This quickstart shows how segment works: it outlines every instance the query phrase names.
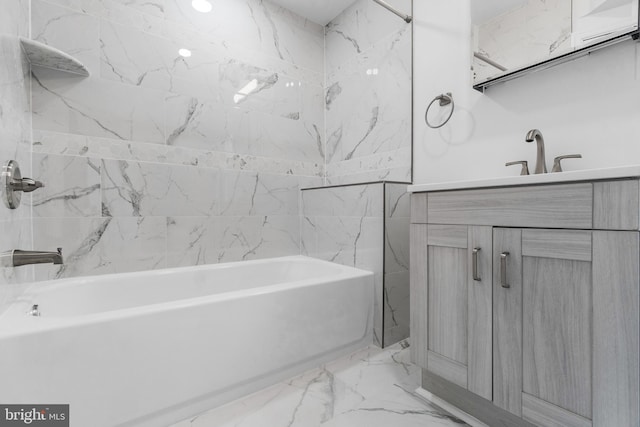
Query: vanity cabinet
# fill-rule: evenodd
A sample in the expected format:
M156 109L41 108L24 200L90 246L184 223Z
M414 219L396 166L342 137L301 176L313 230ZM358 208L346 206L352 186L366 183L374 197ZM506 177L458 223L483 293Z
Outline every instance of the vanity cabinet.
M428 225L426 237L427 283L426 308L428 315L427 323L428 327L426 347L426 368L442 377L487 399L491 399L491 289L492 283L489 256L479 258L479 250L491 252L492 232L490 227ZM474 264L473 257L483 260L483 265Z
M640 328L640 237L638 219L640 188L637 179L597 182L418 193L412 195L411 271L412 301L412 357L423 369L423 387L490 425L585 426L640 426L640 359L638 355Z

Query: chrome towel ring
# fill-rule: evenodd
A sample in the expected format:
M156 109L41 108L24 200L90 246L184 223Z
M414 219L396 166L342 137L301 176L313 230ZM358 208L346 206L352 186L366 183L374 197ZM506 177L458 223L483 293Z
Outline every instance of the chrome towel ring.
M426 110L425 115L425 121L427 125L431 128L439 128L443 126L448 122L452 115L454 110L455 104L452 97L452 95L449 91L448 93L439 95L434 98L429 104ZM443 107L451 104L451 108L449 113L445 120L441 123L437 125L434 125L429 122L428 115L429 111L432 106L436 101L439 101L439 106Z

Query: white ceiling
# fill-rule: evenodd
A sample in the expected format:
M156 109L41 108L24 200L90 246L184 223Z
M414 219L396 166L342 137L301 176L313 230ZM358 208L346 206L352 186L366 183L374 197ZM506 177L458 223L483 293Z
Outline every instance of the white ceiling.
M358 0L270 0L273 2L311 21L324 26L343 11Z

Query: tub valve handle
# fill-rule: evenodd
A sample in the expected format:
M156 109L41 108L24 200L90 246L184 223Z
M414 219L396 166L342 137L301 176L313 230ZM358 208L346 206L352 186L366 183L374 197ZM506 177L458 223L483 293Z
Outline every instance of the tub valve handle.
M23 178L21 172L19 165L16 161L11 160L2 167L1 177L4 178L4 195L3 199L6 206L10 209L17 209L20 205L22 194L32 192L40 188L45 187L43 183L30 178Z

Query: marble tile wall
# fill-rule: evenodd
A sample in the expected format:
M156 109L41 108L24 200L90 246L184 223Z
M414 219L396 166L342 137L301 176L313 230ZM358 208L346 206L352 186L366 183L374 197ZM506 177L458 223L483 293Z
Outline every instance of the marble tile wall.
M3 165L12 158L20 163L23 176L30 176L31 172L30 142L31 138L31 121L29 91L29 65L23 57L18 37L29 37L29 0L13 0L3 3L0 15L0 161ZM28 204L23 203L18 209L10 210L0 201L0 252L16 249L31 249L31 237L30 210ZM10 302L22 292L23 288L21 284L33 280L33 269L28 267L17 269L0 267L0 314L4 311ZM22 200L28 200L30 196L26 195ZM4 197L4 190L0 194Z
M383 337L382 325L383 265L384 236L383 183L355 185L302 190L301 229L301 246L302 254L341 264L369 270L374 273L375 294L374 303L374 341L381 346Z
M211 13L196 12L186 0L31 0L33 38L74 55L86 65L92 76L84 79L34 67L32 83L33 125L33 176L47 184L33 196L33 244L35 248L64 247L65 266L37 265L35 279L43 279L192 265L296 254L300 253L299 188L322 185L324 166L323 57L324 29L264 0L215 0ZM179 56L179 49L189 49L191 56Z
M374 326L374 339L377 344L386 346L407 338L409 334L409 199L405 184L375 183L310 189L302 191L301 246L303 254L338 263L368 270L374 272L375 293Z
M370 0L360 0L327 25L325 29L326 86L325 99L326 121L326 183L333 185L377 181L381 180L411 182L412 24L407 24L401 19ZM392 0L391 4L400 10L411 13L412 0Z
M0 71L2 136L9 142L0 147L6 157L20 160L25 174L44 182L46 187L25 198L24 209L0 215L0 224L6 231L6 249L20 248L47 250L62 246L65 258L64 266L41 265L3 271L0 280L17 285L1 290L0 309L20 293L20 283L36 280L203 264L303 253L375 271L378 290L376 332L380 344L387 329L389 337L401 336L402 315L397 315L405 297L396 285L385 291L382 283L400 281L402 263L384 266L387 254L404 255L402 244L385 235L385 223L394 231L402 215L386 218L383 183L300 193L301 188L393 178L409 181L411 152L409 120L411 27L371 2L360 1L325 29L263 0L216 0L211 14L196 13L187 2L175 0L22 0L12 3L0 20L3 55L9 59ZM83 78L25 64L16 36L28 36L74 55L86 65L92 76ZM396 6L410 11L410 0L398 0ZM179 49L189 49L190 56L179 56Z
M409 337L410 314L409 307L410 298L409 287L409 280L410 240L409 236L410 228L410 195L405 184L385 183L385 190L384 201L385 205L384 222L384 245L383 328L383 343L385 347L405 339Z

